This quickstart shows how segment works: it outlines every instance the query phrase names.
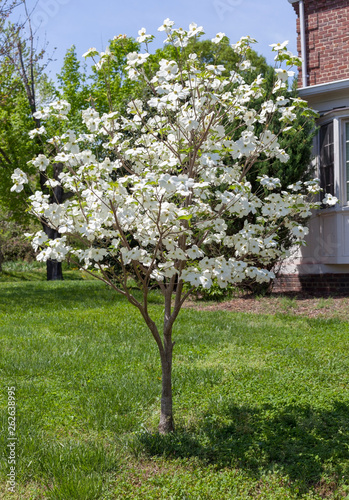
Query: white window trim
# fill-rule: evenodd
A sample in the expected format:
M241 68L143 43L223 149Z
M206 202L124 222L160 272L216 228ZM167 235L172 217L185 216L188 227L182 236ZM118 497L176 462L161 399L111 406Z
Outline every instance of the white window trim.
M317 122L317 126L321 127L333 120L334 148L334 194L339 200L339 206L333 207L338 210L340 208L349 209L349 200L347 200L347 181L348 181L346 173L346 124L349 123L349 108L342 109L336 109L329 112L322 116ZM320 163L319 159L320 151L320 147L319 134L317 134L317 145L316 149L317 163L317 175L320 176ZM326 212L333 209L331 208L321 210L321 212Z

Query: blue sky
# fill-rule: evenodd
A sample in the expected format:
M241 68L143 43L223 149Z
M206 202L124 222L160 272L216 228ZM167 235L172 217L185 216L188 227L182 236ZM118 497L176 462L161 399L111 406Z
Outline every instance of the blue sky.
M189 23L194 22L203 26L206 34L204 38L211 38L221 31L229 37L232 43L238 40L241 36L249 35L259 40L256 50L267 58L271 64L273 60L268 44L290 40L289 49L296 53L296 16L292 6L287 0L151 0L144 1L136 0L27 0L28 6L32 8L37 5L32 17L40 41L46 39L51 53L55 47L54 60L49 67L52 78L59 71L66 50L75 44L79 58L89 47L95 47L99 50L104 50L108 40L119 34L136 37L139 29L145 27L149 33L157 35L157 41L153 48L161 47L164 38L163 33L158 33L157 29L168 16L178 27L188 28Z

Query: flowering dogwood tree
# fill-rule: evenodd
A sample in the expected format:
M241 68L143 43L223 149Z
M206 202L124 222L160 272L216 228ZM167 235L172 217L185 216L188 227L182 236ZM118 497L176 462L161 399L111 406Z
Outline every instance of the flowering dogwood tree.
M294 184L281 193L279 179L261 176L259 188L254 193L245 176L263 160L277 158L284 162L288 161L287 151L279 147L279 136L292 138L292 125L297 107L310 114L303 100L284 98L291 66L299 64L299 59L287 51L286 43L272 45L276 62L274 89L267 96L262 76L247 84L251 64L248 58L254 40L247 36L232 46L239 58L236 69L228 73L222 65L201 65L195 54L184 55L189 39L203 34L203 28L191 23L189 30L175 29L172 21L167 18L159 29L167 34L166 42L175 46L175 58L161 60L158 68L150 75L148 44L154 37L140 29L138 41L147 45L144 53L131 52L127 56L128 78L143 82L147 90L143 100L137 99L130 101L124 117L114 111L100 116L92 106L81 111L87 132L78 134L69 127L69 104L64 101L53 103L36 114L40 120L63 120L67 122L66 133L49 139L47 155L40 155L31 162L39 171L47 174L47 186L53 190L62 188L71 195L62 203L49 203L49 195L39 191L30 197L31 212L59 233L60 237L50 241L42 230L31 236L38 260L56 259L61 262L68 256L128 299L140 312L158 346L162 369L162 392L159 431L165 433L173 430L172 397L172 381L173 325L186 298L198 285L209 289L214 282L223 288L230 284L238 284L248 277L260 282L274 279L273 272L253 266L255 257L266 266L271 259L286 253L276 235L281 225L291 230L296 242L301 242L308 229L298 221L309 217L311 206L308 195L319 192L318 180ZM149 290L155 285L161 290L164 300L163 325L156 324L148 309ZM107 50L102 54L91 48L84 56L93 58L98 70L102 71L112 54ZM28 178L23 172L15 170L13 190L20 191ZM227 220L244 220L243 228L231 235L227 230ZM137 280L144 294L140 301L130 287L130 276ZM278 134L273 134L272 123L276 116L282 125ZM221 252L213 256L206 252L213 241ZM63 165L62 173L52 178L55 163ZM219 32L212 42L219 44L225 35ZM254 223L249 222L250 214L255 214ZM328 195L325 201L336 203Z

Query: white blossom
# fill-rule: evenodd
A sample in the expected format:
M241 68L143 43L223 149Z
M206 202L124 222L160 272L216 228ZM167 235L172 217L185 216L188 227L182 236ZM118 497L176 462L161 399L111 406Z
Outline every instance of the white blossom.
M324 199L323 197L322 203L326 205L333 206L338 203L338 199L334 196L328 193L326 193Z
M11 186L11 191L20 192L23 190L23 185L29 182L26 174L21 170L17 168L16 168L11 176L11 178L14 183L12 187Z
M215 37L211 39L212 42L216 44L217 44L226 36L225 33L221 32L217 33Z
M31 140L32 139L38 135L42 135L46 134L46 130L44 126L41 126L41 127L31 130L28 134ZM39 117L39 113L33 113L37 116L35 117Z

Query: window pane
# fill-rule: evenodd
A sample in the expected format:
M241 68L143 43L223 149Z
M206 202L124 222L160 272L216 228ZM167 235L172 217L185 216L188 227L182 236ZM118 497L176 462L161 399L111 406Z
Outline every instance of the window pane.
M334 153L333 126L333 122L328 123L320 128L320 185L323 190L323 194L327 194L326 193L334 195ZM349 129L348 132L349 135ZM349 155L349 149L348 152Z

